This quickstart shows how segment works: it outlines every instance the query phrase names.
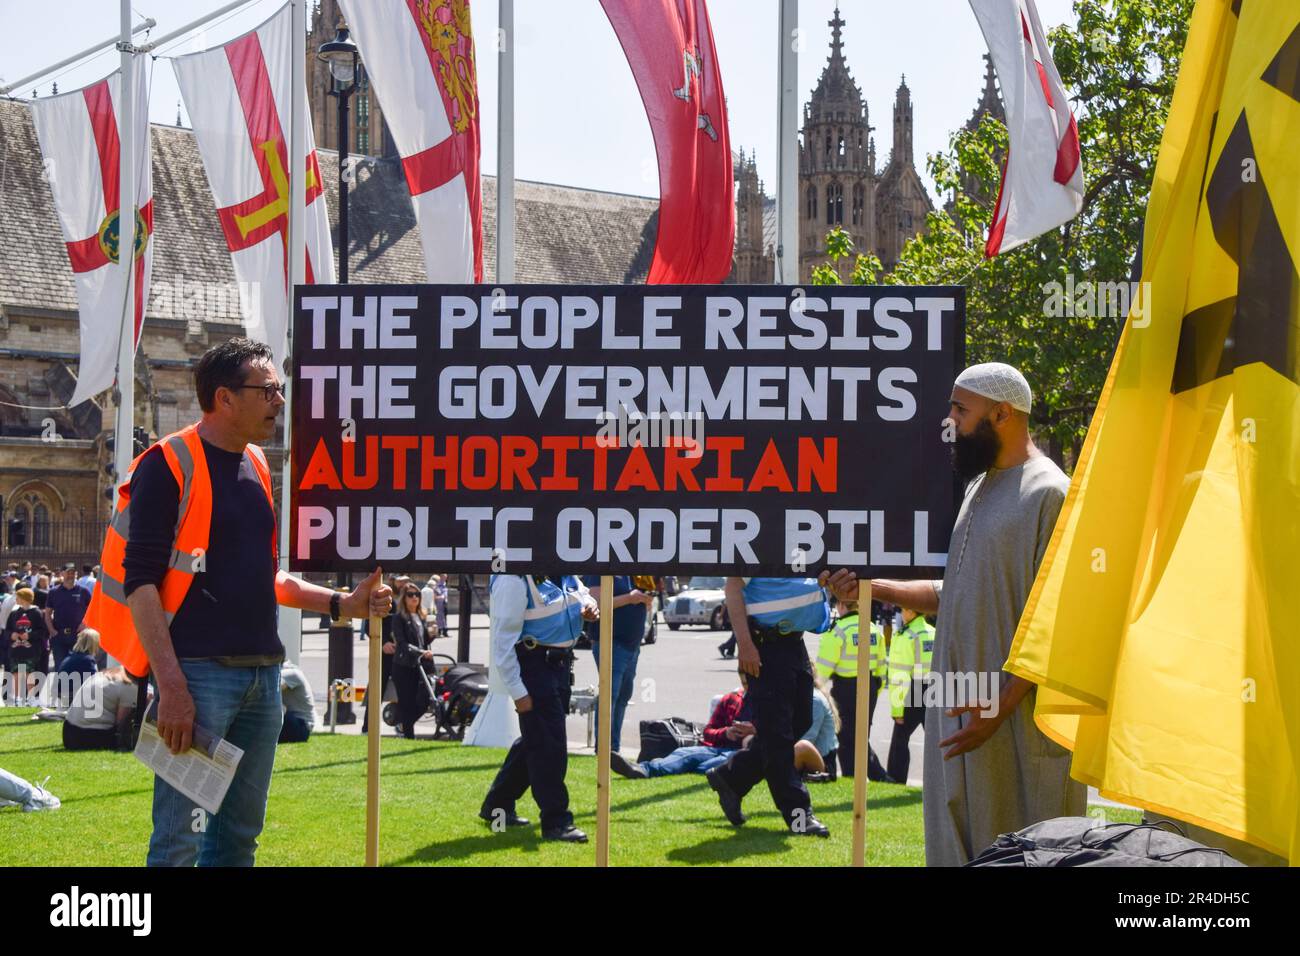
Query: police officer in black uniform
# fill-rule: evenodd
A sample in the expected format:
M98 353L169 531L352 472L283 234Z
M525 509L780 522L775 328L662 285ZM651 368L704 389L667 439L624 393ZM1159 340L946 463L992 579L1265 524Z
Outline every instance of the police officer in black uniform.
M736 752L725 765L706 772L706 779L717 794L724 814L734 826L747 822L741 807L742 798L761 780L766 780L770 794L791 832L797 835L829 837L829 829L813 815L809 793L794 766L794 744L811 725L813 670L802 636L804 631L820 632L829 625L829 607L824 588L844 600L857 599L856 575L845 569L832 574L826 570L817 578L728 578L726 588L728 607L738 640L739 666L749 677L745 699L753 708L756 736L748 748Z
M540 810L543 839L567 842L587 842L587 835L574 825L564 779L567 768L567 723L572 677L573 647L585 621L598 618L598 606L577 579L566 576L558 581L542 577L496 574L491 579L490 594L492 662L515 703L522 735L514 742L481 807L479 816L491 825L526 826L530 822L516 814L516 801L530 788Z

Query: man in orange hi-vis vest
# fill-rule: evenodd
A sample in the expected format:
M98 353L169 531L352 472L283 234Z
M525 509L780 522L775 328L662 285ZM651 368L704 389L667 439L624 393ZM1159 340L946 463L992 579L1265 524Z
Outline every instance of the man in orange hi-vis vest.
M275 511L269 467L258 443L271 439L285 399L269 346L236 337L206 352L194 372L202 420L160 440L132 462L106 535L100 579L85 622L101 632L103 647L137 677L152 672L158 696L157 730L174 754L189 749L197 725L245 750L219 813L212 816L156 776L148 865L252 865L264 817L282 715L279 672L285 653L277 632L278 604L347 618L387 614L393 598L378 569L346 596L279 571Z

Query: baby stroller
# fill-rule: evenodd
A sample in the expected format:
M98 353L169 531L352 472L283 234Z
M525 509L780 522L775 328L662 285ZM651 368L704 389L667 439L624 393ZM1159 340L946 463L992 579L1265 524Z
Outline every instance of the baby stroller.
M472 722L488 692L488 680L480 665L460 663L447 654L434 654L433 659L416 669L428 690L429 702L426 712L435 718L435 736L455 740L463 739L465 731ZM390 726L397 726L399 716L396 701L386 704L383 710L383 720Z
M446 658L450 665L439 674L434 685L434 695L432 707L436 723L436 734L445 734L449 739L462 740L466 730L473 721L489 690L488 679L481 665L458 663L445 655L435 655Z

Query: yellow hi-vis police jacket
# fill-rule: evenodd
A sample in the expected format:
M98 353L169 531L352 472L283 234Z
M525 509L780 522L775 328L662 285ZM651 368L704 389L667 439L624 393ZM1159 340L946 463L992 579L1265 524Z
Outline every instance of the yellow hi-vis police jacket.
M854 679L858 673L858 642L860 627L859 615L853 612L833 623L830 629L821 635L815 667L823 679L833 675ZM883 634L879 626L872 623L869 630L869 675L884 677L887 671L887 664Z
M913 682L921 680L930 670L934 641L935 630L922 615L917 615L907 626L893 634L888 657L889 689L892 716L896 718L903 716L905 705L921 706L923 702L915 700L907 701Z

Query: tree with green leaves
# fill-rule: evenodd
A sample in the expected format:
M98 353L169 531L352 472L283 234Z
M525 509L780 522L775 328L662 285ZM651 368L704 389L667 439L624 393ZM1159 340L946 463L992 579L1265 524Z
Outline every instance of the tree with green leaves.
M855 253L849 236L837 228L826 239L831 261L854 255L853 284L966 285L968 362L1005 361L1022 370L1036 392L1031 427L1056 461L1072 465L1084 438L1125 318L1096 293L1100 285L1129 281L1137 252L1155 164L1194 0L1075 0L1076 27L1057 27L1048 38L1065 88L1073 93L1084 167L1085 194L1081 214L1064 226L992 259L984 259L984 239L991 223L1007 142L1006 126L987 114L974 129L955 132L945 153L928 156L928 167L941 192L952 197L947 207L929 214L925 233L908 241L894 270L881 278L878 258ZM836 272L828 264L814 270L813 284L838 284Z

